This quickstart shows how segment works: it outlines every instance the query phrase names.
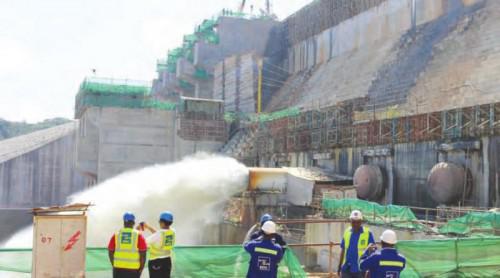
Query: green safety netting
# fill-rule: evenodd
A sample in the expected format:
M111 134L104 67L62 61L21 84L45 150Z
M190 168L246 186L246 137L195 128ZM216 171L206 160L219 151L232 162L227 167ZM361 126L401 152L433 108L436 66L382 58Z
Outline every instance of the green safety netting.
M263 113L254 115L251 117L252 121L257 122L266 122L280 119L288 117L292 117L297 116L300 114L300 109L295 107L285 109L270 113Z
M245 120L254 123L262 123L282 119L282 118L298 116L300 113L300 109L295 107L281 110L275 112L255 114L256 113L248 114L250 113L232 112L225 112L224 119L228 122L233 122L237 119Z
M179 87L180 87L185 90L194 90L195 88L195 86L189 82L181 79L179 79Z
M112 94L145 95L150 94L151 86L145 82L140 81L124 80L115 79L95 78L87 78L80 84L80 91L87 93Z
M168 66L167 61L166 59L158 59L157 62L157 72L161 72L166 71L168 70Z
M402 277L500 277L500 237L488 237L486 238L472 238L458 239L401 241L397 245L398 251L406 257L407 263L406 267L401 276Z
M193 278L202 277L245 277L248 267L249 255L245 252L241 246L232 246L208 246L176 247L173 260L174 264L173 271L173 277ZM30 273L31 269L31 249L0 249L0 271L6 271L24 273ZM111 271L111 266L109 262L107 249L103 248L88 248L86 255L86 272L92 272ZM299 261L290 248L285 254L284 258L279 267L280 277L305 277L305 274Z
M196 78L204 80L210 79L211 75L204 69L200 68L196 68L194 74L192 75Z
M106 95L92 95L83 95L78 98L77 103L77 110L78 110L84 107L116 107L138 109L150 108L154 109L171 111L176 109L177 104L168 102L153 100L155 99L133 98L116 96Z
M463 216L450 220L443 226L439 228L439 232L445 234L470 235L495 235L496 233L500 233L500 213L494 212L471 212Z
M75 106L76 114L78 114L87 107L111 107L134 108L142 109L149 108L163 110L176 110L176 104L152 99L151 94L150 86L144 84L146 82L113 79L93 78L86 78L81 84L79 93L76 97Z
M364 218L368 223L417 230L424 230L425 226L417 222L417 218L411 210L410 208L402 206L390 205L385 206L372 202L356 199L322 199L322 208L324 209L324 213L326 217L347 219L352 211L353 210L360 210L363 214Z

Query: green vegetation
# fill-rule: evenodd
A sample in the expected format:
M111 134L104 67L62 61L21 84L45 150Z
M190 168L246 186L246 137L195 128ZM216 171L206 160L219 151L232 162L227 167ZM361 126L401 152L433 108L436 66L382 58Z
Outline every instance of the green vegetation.
M33 132L39 130L46 129L52 127L70 122L70 119L60 118L55 118L51 119L48 119L41 122L35 123L34 124L23 122L11 122L0 118L0 140L1 140Z

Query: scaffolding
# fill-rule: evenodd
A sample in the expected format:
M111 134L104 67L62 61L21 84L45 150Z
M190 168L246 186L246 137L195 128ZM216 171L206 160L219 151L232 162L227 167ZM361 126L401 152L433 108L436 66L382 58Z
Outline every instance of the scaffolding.
M171 102L159 101L151 97L151 85L147 82L124 79L98 78L90 77L84 80L81 85L78 93L75 99L75 118L80 118L84 112L89 107L112 107L136 109L153 109L171 111L176 109L176 104Z
M333 106L315 110L301 111L296 108L292 108L272 113L251 116L239 114L226 114L225 119L231 121L238 119L250 119L244 127L255 131L257 153L264 154L288 153L311 150L320 151L326 151L333 148L369 146L439 140L448 141L458 139L467 139L500 134L500 102L409 116L361 121L356 120L355 114L360 108L358 99Z

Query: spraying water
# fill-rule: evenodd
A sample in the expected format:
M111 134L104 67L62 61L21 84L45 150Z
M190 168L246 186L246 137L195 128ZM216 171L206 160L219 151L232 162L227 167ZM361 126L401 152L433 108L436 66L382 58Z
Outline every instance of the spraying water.
M248 171L245 166L230 158L204 154L198 154L176 163L149 167L139 170L122 174L88 190L69 197L69 203L91 203L95 205L89 210L87 246L106 246L109 239L113 233L122 227L122 214L128 210L136 214L136 222L145 221L157 227L160 212L170 209L174 214L174 227L178 232L176 241L180 244L187 245L200 243L204 225L217 223L221 220L223 205L231 196L245 189L248 175ZM16 234L5 243L4 247L30 247L32 240L32 228L28 228Z

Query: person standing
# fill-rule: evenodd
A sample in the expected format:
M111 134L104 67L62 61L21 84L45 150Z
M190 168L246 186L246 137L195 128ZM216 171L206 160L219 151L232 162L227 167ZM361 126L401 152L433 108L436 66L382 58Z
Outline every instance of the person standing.
M397 242L397 237L395 232L391 230L387 230L380 236L382 247L381 251L376 251L377 247L374 243L370 247L366 249L360 260L360 266L362 271L368 272L367 277L372 278L399 278L401 273L405 267L406 263L405 257L398 253L394 246Z
M267 213L263 215L262 215L260 219L260 227L258 231L251 234L250 239L252 240L256 240L263 237L264 233L261 228L267 221L271 221L273 220L271 215ZM285 252L287 247L287 243L286 243L281 235L277 233L273 233L273 239L275 243L281 246L283 250L283 252Z
M144 268L146 257L147 246L144 237L136 230L134 230L135 218L134 214L127 212L123 216L124 227L114 234L110 240L108 246L109 259L113 267L113 278L139 278Z
M261 239L251 240L244 244L244 249L249 253L251 257L247 274L247 278L276 278L278 271L278 265L283 256L283 251L280 245L273 242L273 236L276 232L276 224L272 221L266 221L261 228L264 234Z
M353 210L350 216L351 227L345 230L340 246L341 248L340 259L338 269L338 275L343 278L362 278L363 276L359 264L359 260L366 248L371 244L375 244L374 238L368 227L363 227L362 224L363 218L362 213L358 210Z
M171 276L172 264L171 258L174 245L175 245L175 230L171 228L173 221L173 213L166 211L161 213L159 219L160 230L156 230L145 223L141 223L145 229L149 230L153 234L146 239L146 240L150 248L150 258L148 263L148 267L150 278L168 278Z

